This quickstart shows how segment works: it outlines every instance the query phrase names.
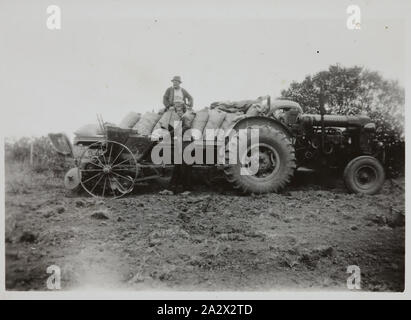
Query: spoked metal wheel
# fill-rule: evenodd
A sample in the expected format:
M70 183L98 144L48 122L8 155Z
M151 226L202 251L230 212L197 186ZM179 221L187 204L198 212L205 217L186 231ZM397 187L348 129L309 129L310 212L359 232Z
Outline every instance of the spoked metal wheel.
M91 145L83 152L79 160L79 177L81 185L85 191L94 197L111 198L118 198L132 191L134 187L134 183L138 174L137 162L133 154L128 147L120 143L113 141L108 141L104 142L98 142Z

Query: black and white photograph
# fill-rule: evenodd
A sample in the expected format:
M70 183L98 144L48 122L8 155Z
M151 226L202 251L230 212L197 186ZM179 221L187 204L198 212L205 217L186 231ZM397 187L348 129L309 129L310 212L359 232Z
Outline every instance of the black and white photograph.
M8 298L66 295L72 297L86 293L92 298L102 294L141 298L195 298L220 293L230 300L230 293L246 298L248 294L261 294L259 298L292 293L356 299L358 294L406 294L406 159L406 109L407 69L410 65L410 2L406 0L386 1L346 0L328 1L252 1L38 0L1 0L0 11L1 202L3 288L1 296Z

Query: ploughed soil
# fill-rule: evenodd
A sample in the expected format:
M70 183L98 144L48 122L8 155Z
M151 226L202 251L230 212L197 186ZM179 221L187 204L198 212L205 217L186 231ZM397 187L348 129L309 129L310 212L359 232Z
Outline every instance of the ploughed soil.
M356 265L361 269L361 291L404 291L405 230L404 225L404 179L387 180L381 193L373 196L349 194L341 181L332 177L321 179L314 173L298 172L292 184L280 194L242 196L229 188L222 178L200 181L190 194L160 194L161 186L156 182L136 187L134 193L121 199L99 200L83 195L72 194L63 188L62 180L32 173L23 175L16 167L6 165L6 289L11 290L47 290L48 266L55 265L61 269L61 290L72 290L88 288L148 290L194 290L198 291L229 290L347 290L347 266Z

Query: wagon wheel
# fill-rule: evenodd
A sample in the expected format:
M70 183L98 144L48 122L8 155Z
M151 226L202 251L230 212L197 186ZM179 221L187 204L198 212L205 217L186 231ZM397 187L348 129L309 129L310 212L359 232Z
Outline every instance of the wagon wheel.
M132 191L138 172L137 162L133 154L128 147L120 143L113 141L108 141L104 142L99 142L91 144L81 155L79 161L79 177L81 185L85 191L94 197L111 198L118 198Z

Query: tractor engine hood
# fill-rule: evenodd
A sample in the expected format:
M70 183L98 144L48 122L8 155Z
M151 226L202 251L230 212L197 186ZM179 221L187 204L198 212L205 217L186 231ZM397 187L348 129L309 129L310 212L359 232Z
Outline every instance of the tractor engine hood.
M362 127L367 124L371 123L371 119L367 116L355 116L333 115L324 115L324 125L328 127ZM321 124L321 115L315 114L303 114L299 116L299 120L303 125L307 125L320 126Z

